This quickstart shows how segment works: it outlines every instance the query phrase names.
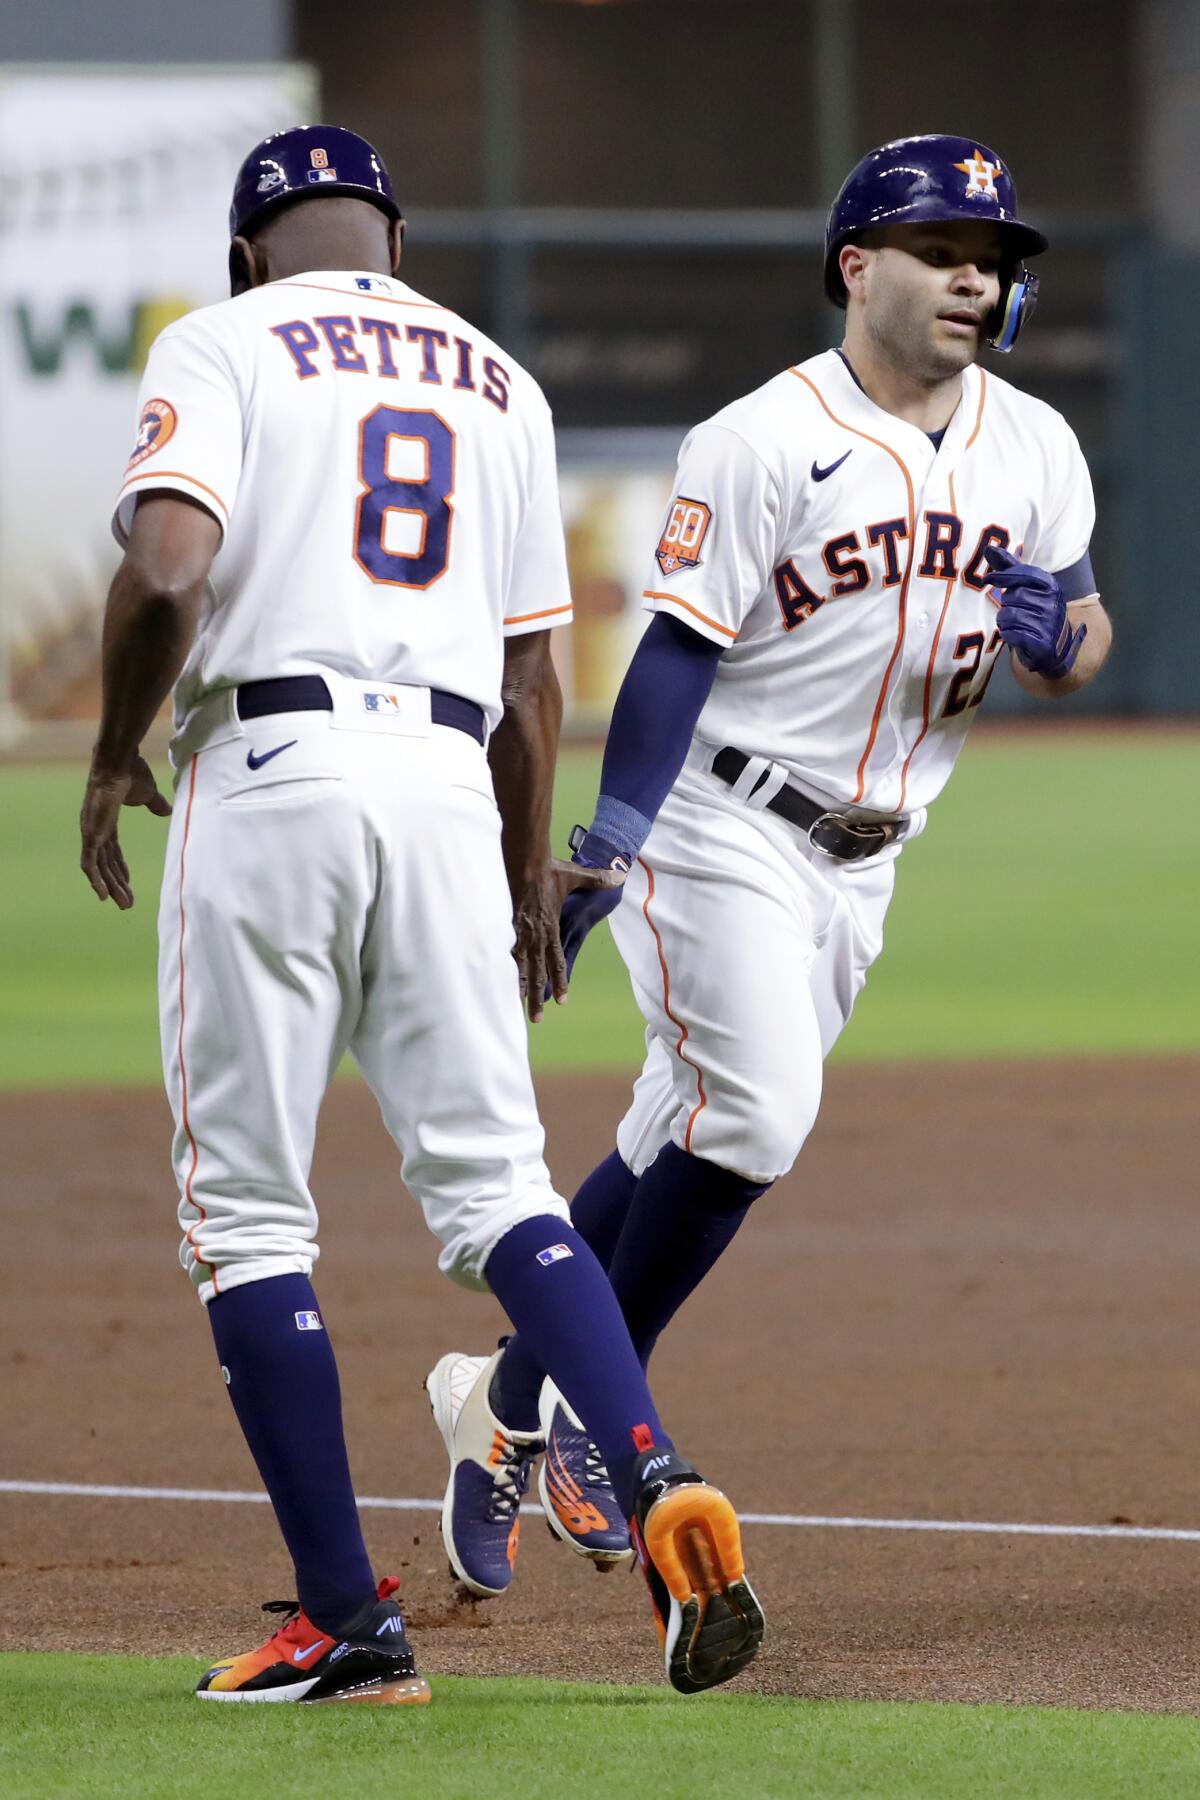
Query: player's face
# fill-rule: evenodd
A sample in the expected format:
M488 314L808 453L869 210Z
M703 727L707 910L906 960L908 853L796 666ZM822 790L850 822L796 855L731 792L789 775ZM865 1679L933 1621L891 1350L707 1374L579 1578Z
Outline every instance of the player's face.
M1001 236L996 226L983 222L963 222L892 227L880 234L865 255L863 324L875 344L894 364L922 380L941 381L961 371L977 357L983 338L983 326L998 303L1000 290Z

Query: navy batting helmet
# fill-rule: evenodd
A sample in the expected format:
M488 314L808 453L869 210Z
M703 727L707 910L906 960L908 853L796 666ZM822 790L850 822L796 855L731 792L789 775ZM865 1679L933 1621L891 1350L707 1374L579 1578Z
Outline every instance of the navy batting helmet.
M826 226L824 281L829 300L844 309L847 297L839 266L839 250L869 230L897 224L982 220L999 226L1004 256L999 304L987 324L988 340L997 350L1011 351L1023 323L1028 321L1037 299L1038 278L1023 267L1023 257L1047 250L1047 238L1018 217L1016 189L1009 173L996 154L973 139L935 134L898 139L869 152L849 173L831 207Z
M230 237L247 235L277 208L313 196L348 196L373 203L393 221L402 217L388 172L380 156L366 140L342 127L317 125L289 129L267 137L248 154L236 176L230 214Z

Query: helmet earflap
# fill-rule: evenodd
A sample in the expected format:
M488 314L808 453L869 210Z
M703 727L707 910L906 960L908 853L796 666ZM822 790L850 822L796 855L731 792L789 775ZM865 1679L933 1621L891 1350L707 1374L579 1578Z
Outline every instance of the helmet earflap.
M1039 277L1021 263L1012 272L1002 293L1000 303L987 321L987 341L998 353L1007 354L1013 349L1021 330L1030 321L1036 306L1039 288Z

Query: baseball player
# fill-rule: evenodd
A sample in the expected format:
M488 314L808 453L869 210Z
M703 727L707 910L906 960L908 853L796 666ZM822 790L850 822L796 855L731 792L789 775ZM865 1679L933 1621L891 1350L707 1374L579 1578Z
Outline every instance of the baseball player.
M977 366L982 345L1009 352L1033 308L1038 282L1023 260L1047 249L1045 237L1019 217L1012 177L998 155L973 139L926 135L883 145L855 166L832 205L826 232L825 291L846 313L845 343L785 371L689 434L644 595L652 617L616 702L593 825L571 835L578 864L630 871L623 889L568 896L561 927L569 965L591 926L607 911L646 1023L647 1056L613 1153L582 1185L571 1216L608 1270L644 1364L663 1329L731 1241L756 1198L792 1166L818 1114L824 1065L881 946L899 856L948 778L1001 655L1027 691L1052 703L1079 689L1101 668L1112 637L1088 556L1095 511L1088 471L1074 435L1057 412ZM556 1391L521 1333L491 1370L493 1405L505 1422L540 1432L542 1502L557 1535L600 1564L629 1553L596 1436Z
M256 147L238 173L231 215L231 299L169 326L149 355L134 451L117 499L116 532L125 549L103 626L103 715L82 811L83 866L99 898L134 899L116 828L122 803L170 813L137 746L173 685L177 784L159 916L163 1061L174 1115L183 1263L208 1311L224 1380L294 1562L299 1600L263 1647L216 1663L199 1682L204 1700L424 1702L391 1577L377 1584L361 1535L345 1448L336 1365L312 1283L318 1219L308 1180L318 1108L332 1071L349 1048L371 1085L452 1279L492 1290L589 1424L640 1546L670 1678L689 1693L730 1678L754 1656L763 1631L731 1504L675 1452L659 1421L612 1290L549 1181L528 1066L519 986L537 1018L544 986L566 993L557 917L567 889L617 886L623 875L552 864L548 854L549 798L561 706L547 630L571 617L550 413L537 384L480 330L396 279L404 227L388 174L370 144L338 127L284 131ZM508 1446L477 1441L483 1415L460 1383L445 1400L468 1483L477 1457L502 1479ZM518 1519L510 1507L504 1531L514 1552Z

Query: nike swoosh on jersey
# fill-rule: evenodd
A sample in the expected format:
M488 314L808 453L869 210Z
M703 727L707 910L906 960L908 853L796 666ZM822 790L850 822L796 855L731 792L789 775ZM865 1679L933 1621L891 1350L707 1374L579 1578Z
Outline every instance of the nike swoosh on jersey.
M247 766L252 770L257 770L270 760L295 744L299 740L291 740L286 743L276 747L258 757L251 749L247 755Z
M296 1663L301 1663L306 1660L321 1648L324 1639L321 1639L305 1649L293 1651L292 1660Z
M817 463L814 459L811 470L811 476L814 481L819 482L824 480L838 469L854 451L850 449L834 462L823 469L819 468Z

